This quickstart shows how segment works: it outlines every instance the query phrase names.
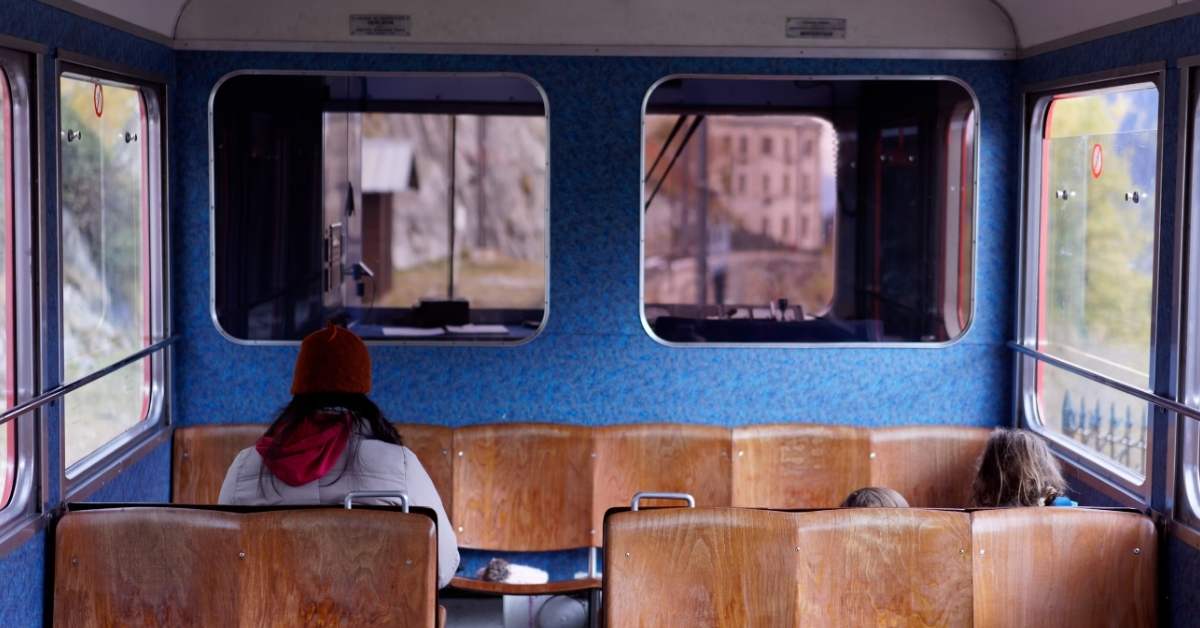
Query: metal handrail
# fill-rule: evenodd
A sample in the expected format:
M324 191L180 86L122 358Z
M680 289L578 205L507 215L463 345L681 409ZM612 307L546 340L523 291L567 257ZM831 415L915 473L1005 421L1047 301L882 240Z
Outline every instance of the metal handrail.
M0 414L0 425L3 425L12 419L48 404L78 389L103 377L166 348L178 341L179 336L172 336L147 347L99 370L93 372L71 382L57 386L9 409Z
M685 501L688 508L695 508L695 500L692 495L685 493L663 492L638 492L633 497L631 501L631 510L635 512L639 510L641 499L676 500Z
M1193 420L1200 421L1200 410L1174 400L1158 395L1151 391L1125 383L1090 370L1071 362L1055 357L1025 346L1014 341L1009 341L1008 347L1018 353L1051 365L1076 375L1104 385L1162 408Z
M406 513L410 512L410 500L407 493L396 491L385 491L377 490L375 491L353 491L348 493L343 501L344 509L351 510L355 499L378 498L395 498L400 500L402 511Z

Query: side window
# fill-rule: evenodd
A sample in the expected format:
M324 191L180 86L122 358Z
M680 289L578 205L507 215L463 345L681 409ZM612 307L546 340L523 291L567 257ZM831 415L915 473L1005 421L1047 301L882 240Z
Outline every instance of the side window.
M212 260L214 321L229 339L246 342L298 341L330 320L342 321L366 339L389 342L515 344L532 340L546 320L548 292L549 112L539 87L528 78L506 75L451 76L432 74L351 76L245 74L231 77L216 86L212 95L214 247Z
M3 288L0 292L0 380L4 385L3 408L10 408L14 403L15 388L13 384L14 370L11 365L14 355L12 325L12 249L11 245L14 177L13 172L13 113L11 90L7 74L0 67L0 209L3 213L0 217L0 257L3 261L0 265L0 284ZM9 504L11 499L17 465L16 430L16 421L9 421L0 427L0 510Z
M975 99L963 85L948 80L846 80L829 90L828 82L766 78L683 77L664 80L648 95L644 115L642 314L647 332L664 343L753 344L841 343L946 343L960 338L970 325L973 301L976 125Z
M1030 195L1026 237L1025 343L1041 354L1066 362L1102 377L1145 390L1150 388L1151 341L1154 285L1160 91L1152 82L1134 82L1101 88L1042 95L1034 104L1042 124L1031 131L1031 162L1039 165L1030 171ZM1122 472L1134 485L1145 481L1150 406L1109 386L1037 359L1025 384L1036 404L1027 419L1057 441L1106 466Z
M31 397L37 356L34 347L32 223L35 203L34 174L36 138L32 113L36 109L35 54L0 47L0 387L0 411L8 411ZM37 413L32 411L18 414L0 423L0 543L24 529L37 516L41 506L38 496Z
M116 363L151 345L153 318L161 315L161 291L153 289L160 273L153 262L162 252L151 234L161 222L162 203L153 176L160 171L161 152L155 139L159 125L156 92L138 84L72 71L59 76L60 124L60 196L62 248L63 380L70 383ZM65 397L64 460L71 478L88 465L79 463L157 422L150 421L156 357L147 357L112 372Z
M1187 146L1184 163L1180 165L1179 172L1185 186L1185 207L1181 209L1185 230L1184 276L1180 319L1182 323L1181 366L1182 402L1194 409L1200 410L1200 302L1200 157L1200 88L1200 65L1183 68L1188 92L1188 109L1181 114L1181 125L1185 125ZM1179 475L1180 489L1176 504L1176 517L1190 526L1192 530L1200 531L1200 422L1193 418L1183 420L1178 457L1183 470Z

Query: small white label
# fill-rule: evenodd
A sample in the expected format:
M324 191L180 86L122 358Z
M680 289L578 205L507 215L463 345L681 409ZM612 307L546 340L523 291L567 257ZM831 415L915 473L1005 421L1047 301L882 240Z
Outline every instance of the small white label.
M411 15L351 15L349 19L350 36L411 36Z
M846 18L811 18L791 17L786 20L785 34L787 38L832 39L845 39L846 35L847 22Z

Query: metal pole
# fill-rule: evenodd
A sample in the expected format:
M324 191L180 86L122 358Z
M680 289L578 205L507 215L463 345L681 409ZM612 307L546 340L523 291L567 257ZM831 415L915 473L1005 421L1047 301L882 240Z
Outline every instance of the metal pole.
M449 120L449 139L448 200L447 204L448 214L448 237L449 241L448 270L448 299L455 299L455 265L456 250L455 246L456 232L455 199L456 155L456 115L450 115Z

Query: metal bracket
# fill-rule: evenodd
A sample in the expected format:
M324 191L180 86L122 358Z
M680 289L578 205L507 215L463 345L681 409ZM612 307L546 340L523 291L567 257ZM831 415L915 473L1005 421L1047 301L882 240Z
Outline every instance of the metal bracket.
M353 503L355 499L373 498L396 498L400 499L402 511L406 513L410 512L410 501L409 497L406 493L395 491L354 491L347 494L343 502L345 510L349 510L353 508Z

